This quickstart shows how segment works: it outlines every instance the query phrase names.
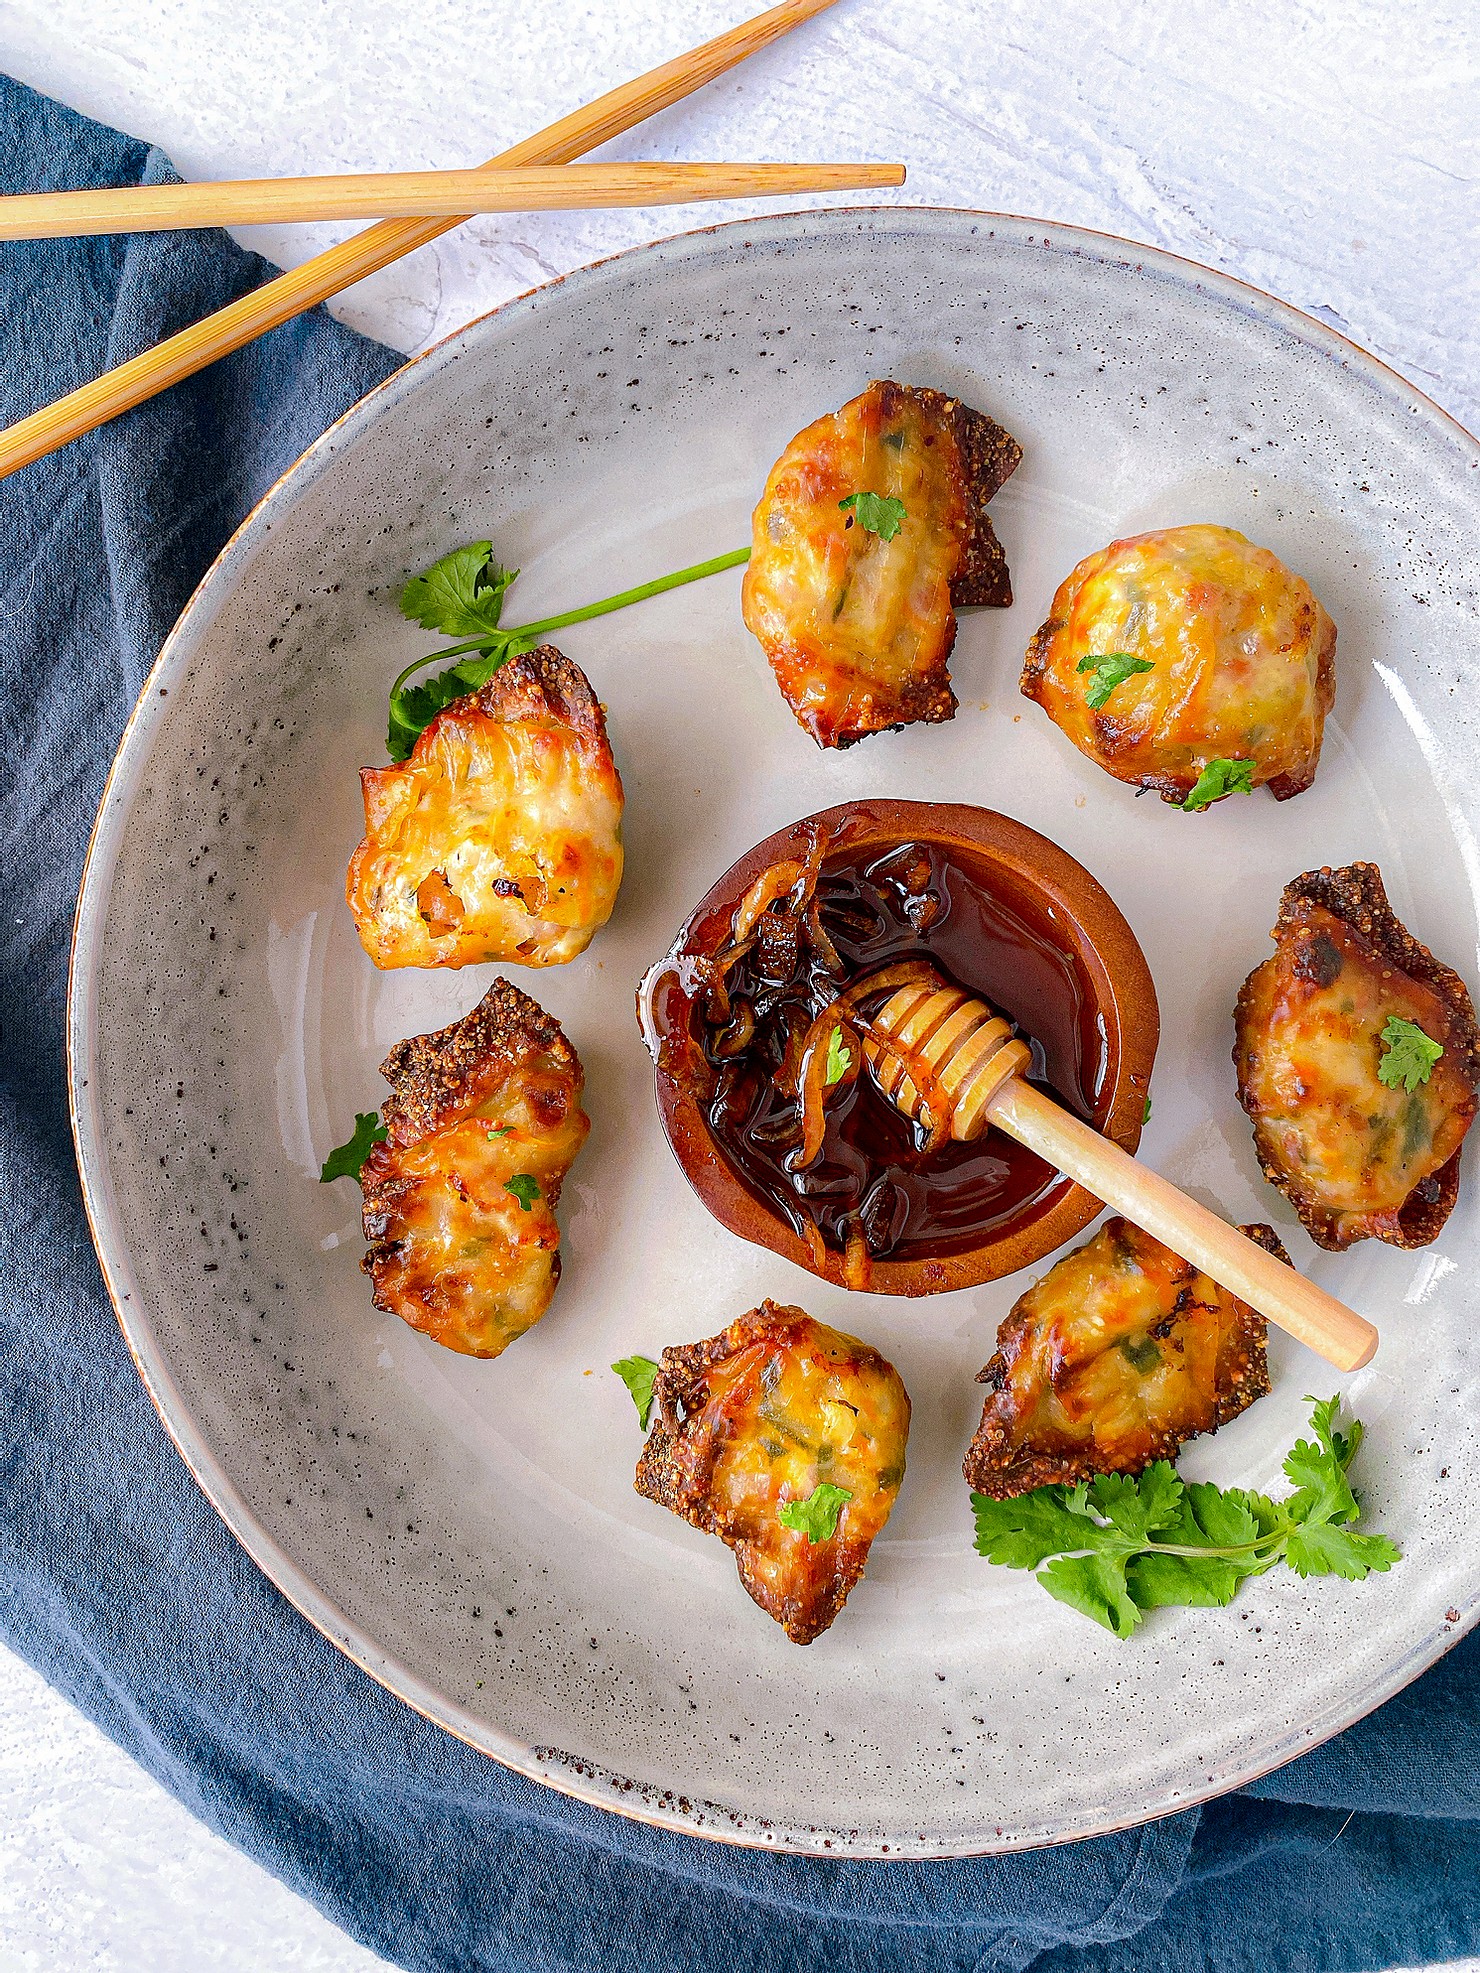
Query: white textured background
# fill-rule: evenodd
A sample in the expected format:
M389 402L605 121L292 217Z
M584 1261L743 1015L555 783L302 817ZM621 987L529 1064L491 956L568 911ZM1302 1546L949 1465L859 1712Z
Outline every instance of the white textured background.
M1185 254L1269 289L1372 348L1474 429L1480 417L1480 8L1469 0L844 0L833 12L611 150L627 157L900 158L911 168L904 200L1005 210L1101 228ZM413 0L0 0L0 67L90 114L161 143L187 178L472 165L617 82L740 19L747 0ZM382 1964L200 1827L25 1668L0 1652L0 1973L64 1970L356 1973ZM587 260L718 215L691 207L663 212L491 217L474 222L341 298L337 314L410 352L512 295ZM243 235L278 261L297 261L337 236L337 229L298 228Z

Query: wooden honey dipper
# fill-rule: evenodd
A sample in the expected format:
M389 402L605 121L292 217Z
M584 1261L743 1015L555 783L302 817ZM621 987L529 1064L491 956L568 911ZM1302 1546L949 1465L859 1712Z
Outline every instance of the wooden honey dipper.
M957 1141L970 1141L995 1124L1342 1371L1355 1370L1371 1360L1379 1339L1374 1326L1025 1081L1031 1051L984 1002L937 978L919 980L894 991L860 1032L865 1056L880 1088L907 1117L942 1127Z

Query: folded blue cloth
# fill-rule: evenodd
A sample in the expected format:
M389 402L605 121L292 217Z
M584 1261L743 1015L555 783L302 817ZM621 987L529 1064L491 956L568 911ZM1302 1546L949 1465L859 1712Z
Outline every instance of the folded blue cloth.
M1240 1796L1119 1836L1013 1858L925 1864L812 1861L739 1850L638 1827L519 1779L430 1726L364 1676L294 1612L226 1533L163 1433L125 1349L96 1269L74 1176L62 1061L65 969L83 852L110 756L156 649L208 562L249 507L323 428L400 360L315 311L0 485L0 685L7 770L0 833L0 1634L194 1812L367 1944L408 1969L616 1973L1015 1973L1322 1972L1443 1959L1480 1949L1480 1641L1470 1640L1380 1714ZM5 246L0 267L5 356L0 421L8 423L259 283L273 270L217 233ZM0 78L0 191L163 181L173 174L159 153Z

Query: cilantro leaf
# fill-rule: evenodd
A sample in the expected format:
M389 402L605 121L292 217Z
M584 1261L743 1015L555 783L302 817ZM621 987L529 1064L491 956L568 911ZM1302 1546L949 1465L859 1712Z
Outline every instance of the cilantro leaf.
M330 1152L321 1169L320 1182L327 1183L341 1177L349 1177L359 1181L363 1166L373 1145L386 1140L387 1134L376 1111L365 1114L357 1113L354 1131L348 1140Z
M1180 806L1184 811L1197 812L1233 793L1252 793L1253 760L1229 759L1219 757L1207 762L1202 768L1197 781Z
M1081 658L1076 667L1078 673L1091 675L1086 687L1086 704L1092 710L1098 710L1104 706L1113 691L1130 677L1154 669L1153 661L1123 652L1113 652L1102 655L1088 654Z
M1103 1625L1121 1639L1128 1639L1143 1617L1127 1586L1125 1555L1099 1554L1058 1557L1038 1572L1036 1580L1050 1595Z
M1172 1605L1214 1607L1229 1603L1244 1580L1284 1563L1303 1578L1334 1575L1353 1580L1390 1568L1401 1556L1388 1538L1355 1531L1361 1508L1346 1475L1363 1435L1359 1421L1339 1430L1340 1399L1311 1401L1311 1438L1298 1441L1283 1463L1296 1491L1278 1503L1256 1492L1199 1482L1184 1484L1168 1461L1155 1462L1140 1475L1101 1474L1072 1488L1044 1486L1003 1502L972 1494L978 1552L1000 1565L1037 1570L1037 1580L1050 1595L1127 1639L1148 1609Z
M1401 1086L1411 1094L1419 1085L1427 1082L1435 1065L1444 1053L1443 1045L1435 1041L1417 1024L1398 1016L1389 1016L1381 1035L1384 1052L1378 1064L1378 1079L1386 1087Z
M1187 1557L1159 1553L1153 1548L1126 1561L1127 1591L1140 1610L1172 1606L1223 1607L1232 1600L1245 1576L1259 1571L1263 1564L1240 1565L1222 1557Z
M1185 1486L1182 1515L1176 1523L1166 1524L1165 1539L1182 1545L1233 1548L1256 1542L1261 1532L1252 1507L1252 1496L1239 1489L1222 1489L1211 1483L1194 1483Z
M852 1491L827 1482L818 1483L807 1500L786 1500L777 1507L777 1517L782 1525L793 1531L805 1533L811 1546L835 1536L842 1507L854 1497Z
M640 1425L644 1431L648 1428L654 1401L654 1384L659 1371L659 1364L646 1357L634 1356L614 1361L610 1367L623 1381L637 1409Z
M838 504L841 510L852 509L854 516L862 527L887 543L894 539L907 515L904 503L894 497L865 491L858 491L840 500Z
M1334 1427L1341 1399L1336 1395L1328 1400L1307 1399L1313 1406L1311 1424L1317 1441L1298 1440L1283 1463L1283 1470L1298 1492L1283 1504L1285 1512L1295 1520L1311 1524L1355 1522L1360 1512L1345 1471L1360 1439L1360 1428L1354 1424L1351 1441L1341 1440Z
M840 1026L833 1029L829 1037L825 1074L825 1086L832 1087L846 1075L853 1062L852 1051L843 1044L843 1030Z
M1142 1121L1143 1127L1151 1121L1152 1115L1152 1099L1149 1092L1144 1099L1143 1116Z
M1397 1548L1386 1537L1356 1533L1345 1527L1319 1521L1293 1528L1286 1539L1284 1560L1303 1578L1334 1573L1349 1580L1362 1580L1372 1571L1384 1572L1400 1557Z
M1088 1490L1089 1504L1134 1545L1141 1545L1149 1535L1177 1518L1182 1504L1183 1484L1169 1462L1159 1461L1146 1468L1139 1477L1110 1473L1096 1475Z
M1060 1486L1044 1486L1007 1500L996 1500L975 1492L970 1495L976 1524L975 1548L990 1561L1008 1567L1036 1569L1048 1556L1125 1544L1118 1534L1093 1519L1084 1505L1082 1488L1071 1492Z
M525 1173L519 1173L504 1182L504 1190L512 1195L526 1213L530 1211L536 1199L541 1196L539 1184L533 1176Z
M424 628L462 639L498 628L505 594L519 571L506 569L494 559L491 541L479 541L449 552L406 583L400 596L401 613Z

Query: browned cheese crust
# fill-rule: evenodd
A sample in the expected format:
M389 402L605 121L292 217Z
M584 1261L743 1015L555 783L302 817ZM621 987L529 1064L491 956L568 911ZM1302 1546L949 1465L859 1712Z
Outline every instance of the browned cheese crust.
M388 1140L373 1147L362 1171L364 1233L371 1245L362 1265L374 1283L374 1304L460 1353L494 1357L545 1313L560 1277L559 1234L555 1213L563 1180L590 1127L580 1102L584 1077L579 1059L557 1023L526 994L500 978L468 1016L440 1031L399 1042L381 1066L393 1092L381 1109Z
M742 592L744 619L764 648L782 691L799 722L824 747L846 746L874 732L952 718L956 705L946 664L956 636L956 608L978 605L1005 607L1013 600L1006 559L985 507L1021 460L1021 447L992 419L939 392L885 380L796 435L773 468L754 515L752 553ZM864 528L839 502L862 491L892 497L905 507L898 532L888 541Z
M1059 587L1047 618L1027 648L1020 686L1082 752L1114 777L1181 805L1211 760L1247 761L1252 783L1285 800L1307 789L1317 772L1326 717L1334 700L1336 627L1307 584L1272 553L1227 527L1193 523L1118 540L1082 560ZM1121 680L1098 707L1089 702L1096 674L1079 670L1082 661L1120 652L1148 667Z
M463 965L505 960L536 966L563 963L580 953L611 913L621 878L623 790L607 738L603 711L580 667L550 645L508 660L483 687L448 706L423 730L405 764L361 770L366 832L349 865L345 892L362 944L381 968Z
M871 1543L886 1521L903 1476L911 1405L898 1374L878 1351L791 1308L765 1302L707 1341L666 1349L655 1385L657 1416L637 1468L636 1490L734 1549L741 1581L750 1595L799 1644L809 1644L832 1623L864 1568ZM833 1536L818 1542L780 1522L776 1510L787 1501L805 1501L822 1482L848 1490Z
M1149 1235L1121 1218L1109 1218L1089 1242L1064 1257L1017 1301L999 1330L997 1352L978 1376L991 1392L962 1469L972 1489L1002 1500L1048 1484L1075 1484L1100 1472L1138 1473L1157 1459L1173 1459L1188 1438L1218 1429L1269 1390L1265 1319ZM1271 1228L1253 1224L1240 1230L1283 1261L1289 1259Z
M1335 1251L1372 1236L1404 1249L1426 1245L1439 1234L1457 1198L1462 1142L1478 1107L1480 1041L1470 995L1458 974L1414 938L1391 910L1377 865L1357 864L1305 873L1286 885L1274 931L1276 953L1251 973L1237 996L1235 1058L1240 1100L1253 1122L1256 1151L1265 1176L1287 1196L1316 1244ZM1380 1082L1384 1027L1391 1016L1415 1023L1444 1050L1428 1078L1412 1091Z

